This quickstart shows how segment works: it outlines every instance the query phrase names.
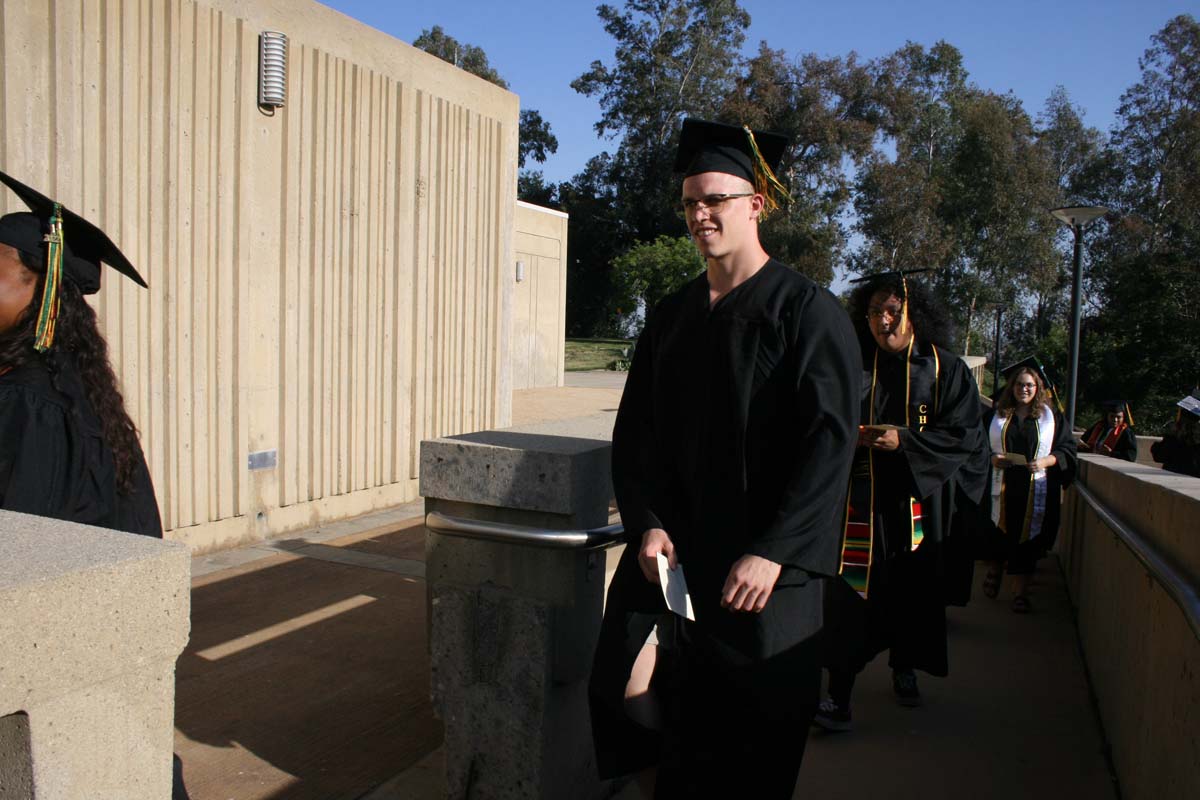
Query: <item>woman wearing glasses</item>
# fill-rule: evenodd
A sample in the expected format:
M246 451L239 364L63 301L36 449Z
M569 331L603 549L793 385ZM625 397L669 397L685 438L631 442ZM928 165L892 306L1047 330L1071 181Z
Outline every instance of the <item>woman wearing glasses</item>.
M999 558L991 564L983 585L984 594L996 598L1004 571L1012 577L1013 592L1012 611L1027 614L1032 608L1028 595L1029 575L1034 572L1037 560L1046 554L1055 542L1059 521L1062 490L1073 481L1077 458L1075 440L1063 417L1054 407L1046 375L1037 359L1030 357L1005 370L1007 382L985 420L990 443L992 472L990 498L991 519L1000 535Z
M970 559L952 556L960 536L954 514L961 505L977 503L982 493L987 454L982 437L978 388L964 361L944 347L952 335L944 307L933 300L920 284L906 278L907 273L889 272L861 279L848 304L862 349L864 374L860 434L848 488L841 540L839 578L830 581L826 594L826 665L830 671L829 697L822 702L814 721L826 730L845 731L851 727L850 696L857 674L881 651L888 650L896 700L904 706L921 705L915 669L940 677L948 673L945 603L956 601L957 586L969 583Z

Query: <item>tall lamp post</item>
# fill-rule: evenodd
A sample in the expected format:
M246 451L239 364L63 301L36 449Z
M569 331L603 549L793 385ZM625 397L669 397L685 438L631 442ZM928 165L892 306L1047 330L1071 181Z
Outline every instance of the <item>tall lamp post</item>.
M1108 208L1096 206L1069 206L1051 210L1050 214L1073 230L1074 238L1074 254L1072 288L1072 306L1070 352L1070 368L1068 390L1067 424L1072 431L1074 426L1077 396L1077 382L1080 341L1082 255L1082 244L1083 230L1097 218L1107 213Z
M993 361L993 395L997 395L1000 387L1000 361L1001 339L1001 322L1004 305L997 302L995 308L996 316Z

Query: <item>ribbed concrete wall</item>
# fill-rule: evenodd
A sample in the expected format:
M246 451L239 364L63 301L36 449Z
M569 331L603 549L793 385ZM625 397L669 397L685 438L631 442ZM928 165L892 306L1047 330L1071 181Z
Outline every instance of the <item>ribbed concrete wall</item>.
M1200 695L1200 639L1191 628L1181 607L1075 491L1068 490L1064 502L1064 520L1056 548L1066 573L1078 620L1080 640L1123 797L1132 800L1159 800L1196 797L1200 781ZM1196 520L1200 515L1200 480L1105 456L1084 455L1078 479L1114 516L1142 537L1179 572L1195 593L1200 584L1200 539L1196 535Z
M141 431L169 535L203 551L414 499L419 440L508 424L512 371L507 356L511 320L517 97L308 0L57 0L3 3L0 21L0 166L105 227L148 279L150 292L111 277L96 300L131 414ZM271 117L257 109L258 34L269 28L289 35L288 104ZM247 455L277 449L277 468L250 472ZM16 198L4 196L0 210L17 210Z
M515 218L515 258L524 268L524 279L515 285L512 346L513 389L562 386L564 377L566 281L566 262L568 217L565 213L518 201Z

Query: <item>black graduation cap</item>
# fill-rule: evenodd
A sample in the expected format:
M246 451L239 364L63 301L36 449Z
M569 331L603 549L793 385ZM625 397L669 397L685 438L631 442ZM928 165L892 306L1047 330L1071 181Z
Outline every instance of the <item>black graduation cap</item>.
M1035 372L1041 379L1044 386L1054 399L1061 413L1062 403L1058 396L1056 387L1038 358L1031 355L1001 370L1006 382L1011 381L1014 373L1023 368L1028 368Z
M1125 424L1131 427L1134 425L1131 409L1127 401L1120 399L1110 399L1102 401L1099 405L1100 409L1105 412L1120 412L1124 414Z
M0 242L42 260L46 255L46 237L56 205L61 215L62 231L62 267L64 276L76 284L84 295L99 291L101 280L100 263L107 264L142 286L148 286L134 267L104 232L90 222L5 173L0 172L0 182L6 185L27 204L32 213L19 212L0 217Z
M34 346L39 351L44 351L52 345L58 312L60 280L66 279L75 284L84 295L99 291L101 283L101 263L107 264L144 287L148 286L138 272L105 233L82 217L1 171L0 180L24 201L31 211L14 213L0 217L0 243L6 244L44 264L46 275Z
M940 268L932 267L927 268L916 268L904 270L896 270L877 273L850 280L849 283L854 284L885 280L891 278L899 278L902 280L908 276L916 274L931 272L936 272Z
M674 169L687 177L706 172L719 172L734 175L752 183L757 193L763 194L767 201L767 210L772 210L792 198L773 173L778 166L788 142L788 137L778 133L752 130L748 127L689 118L683 122Z

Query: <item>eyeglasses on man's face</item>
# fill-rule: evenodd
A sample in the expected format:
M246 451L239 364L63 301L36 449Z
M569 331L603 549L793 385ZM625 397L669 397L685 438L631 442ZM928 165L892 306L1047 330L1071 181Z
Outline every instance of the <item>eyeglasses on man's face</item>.
M711 214L720 214L728 200L753 196L754 193L726 193L724 194L712 194L699 198L687 198L675 207L675 211L679 217L686 220L691 215L702 209L706 210Z

